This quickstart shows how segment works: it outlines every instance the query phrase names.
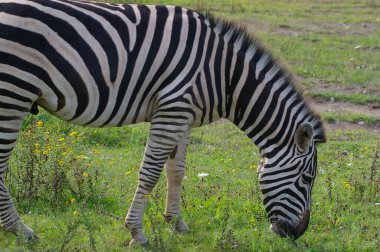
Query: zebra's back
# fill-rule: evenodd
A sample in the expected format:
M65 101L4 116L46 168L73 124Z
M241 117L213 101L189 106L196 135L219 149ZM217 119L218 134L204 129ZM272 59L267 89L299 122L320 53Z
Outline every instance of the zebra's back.
M168 99L178 99L191 93L191 86L201 66L203 55L198 53L203 45L204 35L208 27L194 12L182 8L170 6L121 5L72 1L48 1L44 0L26 1L0 1L0 47L12 48L12 55L4 55L0 60L2 64L18 68L18 76L23 76L23 80L28 81L42 92L36 102L53 114L65 120L78 124L92 126L119 126L144 121L150 121L154 109L161 103L165 102L164 96ZM37 99L32 95L31 100ZM7 50L0 48L2 52Z

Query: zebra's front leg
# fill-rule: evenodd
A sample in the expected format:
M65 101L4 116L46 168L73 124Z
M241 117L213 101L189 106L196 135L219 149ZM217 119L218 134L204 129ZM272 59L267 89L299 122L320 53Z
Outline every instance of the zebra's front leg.
M187 131L188 127L187 125L178 126L177 124L169 125L162 125L158 123L157 124L152 121L150 135L148 139L142 164L139 173L139 181L134 198L125 221L125 225L130 231L132 235L132 239L129 246L137 244L142 245L148 244L148 240L145 236L143 230L143 214L148 201L148 195L150 195L160 176L165 163L175 147L184 136Z
M175 230L181 233L187 233L189 230L188 226L183 219L181 212L181 208L180 204L182 189L181 185L183 180L186 168L186 151L188 142L189 130L183 139L179 143L170 155L169 159L166 163L165 168L167 179L167 198L166 203L165 218L167 222L174 221Z

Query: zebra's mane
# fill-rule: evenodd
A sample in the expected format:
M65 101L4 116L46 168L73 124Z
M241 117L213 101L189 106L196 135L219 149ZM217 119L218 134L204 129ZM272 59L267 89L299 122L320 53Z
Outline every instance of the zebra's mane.
M286 80L283 85L288 85L298 95L300 100L302 100L306 108L308 114L312 116L316 122L317 135L321 142L325 142L326 140L324 123L322 118L319 113L316 112L310 104L309 100L311 100L307 93L304 90L302 86L298 84L298 83L286 66L266 48L260 40L251 33L247 31L247 27L239 24L235 22L217 18L209 12L200 12L203 17L215 31L218 34L228 43L234 45L234 48L242 52L250 53L258 53L262 55L267 55L269 60L272 61L273 65L277 66L281 75Z

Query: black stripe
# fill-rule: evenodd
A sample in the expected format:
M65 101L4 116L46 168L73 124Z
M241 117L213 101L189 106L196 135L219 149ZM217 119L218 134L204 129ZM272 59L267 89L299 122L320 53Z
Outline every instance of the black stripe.
M12 144L16 142L16 139L0 139L0 144L5 144L3 145Z
M22 120L23 118L19 116L8 116L0 115L0 121L5 121L18 120Z
M224 45L224 41L218 38L217 37L218 44L215 55L215 60L213 68L214 69L215 81L215 85L217 93L218 103L217 102L218 112L219 116L222 117L223 115L223 103L225 103L225 100L223 100L223 96L222 94L226 91L221 89L222 85L222 81L221 80L222 76L222 72L221 68L223 52Z
M213 51L213 46L214 44L215 34L211 31L209 39L207 43L207 48L206 53L204 57L204 72L205 76L206 86L208 93L209 107L209 111L208 122L211 122L213 118L214 103L215 99L214 94L214 89L213 84L211 79L211 75L214 75L214 71L212 74L210 71L209 61L211 60L211 56ZM203 27L205 26L200 26Z
M0 103L0 108L6 109L17 110L23 112L29 112L31 107L32 106L28 107L21 106L14 104L7 103L1 102Z
M201 77L201 73L199 73L196 79L195 84L199 87L198 90L199 97L202 104L200 105L198 104L196 96L192 99L196 102L197 106L202 112L200 120L200 124L202 125L204 121L204 119L206 115L206 105L205 107L206 101L205 96L203 91L202 88ZM192 91L192 95L195 96L195 95Z
M27 102L32 103L32 100L26 97L15 93L8 90L7 90L0 88L0 96L7 97L17 100L21 101L22 102ZM1 72L0 74L1 76Z
M230 85L231 85L230 80L230 73L229 69L231 68L233 55L233 44L232 46L229 42L227 45L227 52L225 66L225 72L224 70L225 78L225 85L226 91L225 89L226 95L226 117L227 119L230 115L231 110L232 102L233 97L232 96L234 91Z

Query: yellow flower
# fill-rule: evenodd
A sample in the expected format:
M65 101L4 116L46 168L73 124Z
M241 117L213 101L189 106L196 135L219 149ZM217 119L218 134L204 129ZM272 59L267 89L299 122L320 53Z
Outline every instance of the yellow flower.
M34 150L34 154L39 154L41 151L39 149L35 149L37 150Z
M128 171L124 174L128 175L132 173L132 171Z
M88 177L89 174L87 172L83 172L82 176L83 174L83 177Z
M71 204L74 204L75 202L75 198L71 198L70 201Z
M59 138L58 141L60 142L62 142L66 139L62 138Z
M64 164L64 161L63 160L59 160L58 164L61 166L65 165Z
M47 155L48 153L47 149L46 151L45 149L43 152L44 155Z
M257 165L251 165L250 168L255 169L257 168Z
M77 214L77 210L74 210L73 215L76 216Z
M37 142L35 145L36 150L37 149L39 148L39 144Z
M36 124L38 127L42 127L44 124L42 121L38 121Z
M71 132L69 135L70 137L74 137L79 133L75 131Z
M93 149L93 151L95 154L99 154L101 152L99 150L95 149Z
M351 185L349 183L345 182L345 186L348 190L351 189Z

